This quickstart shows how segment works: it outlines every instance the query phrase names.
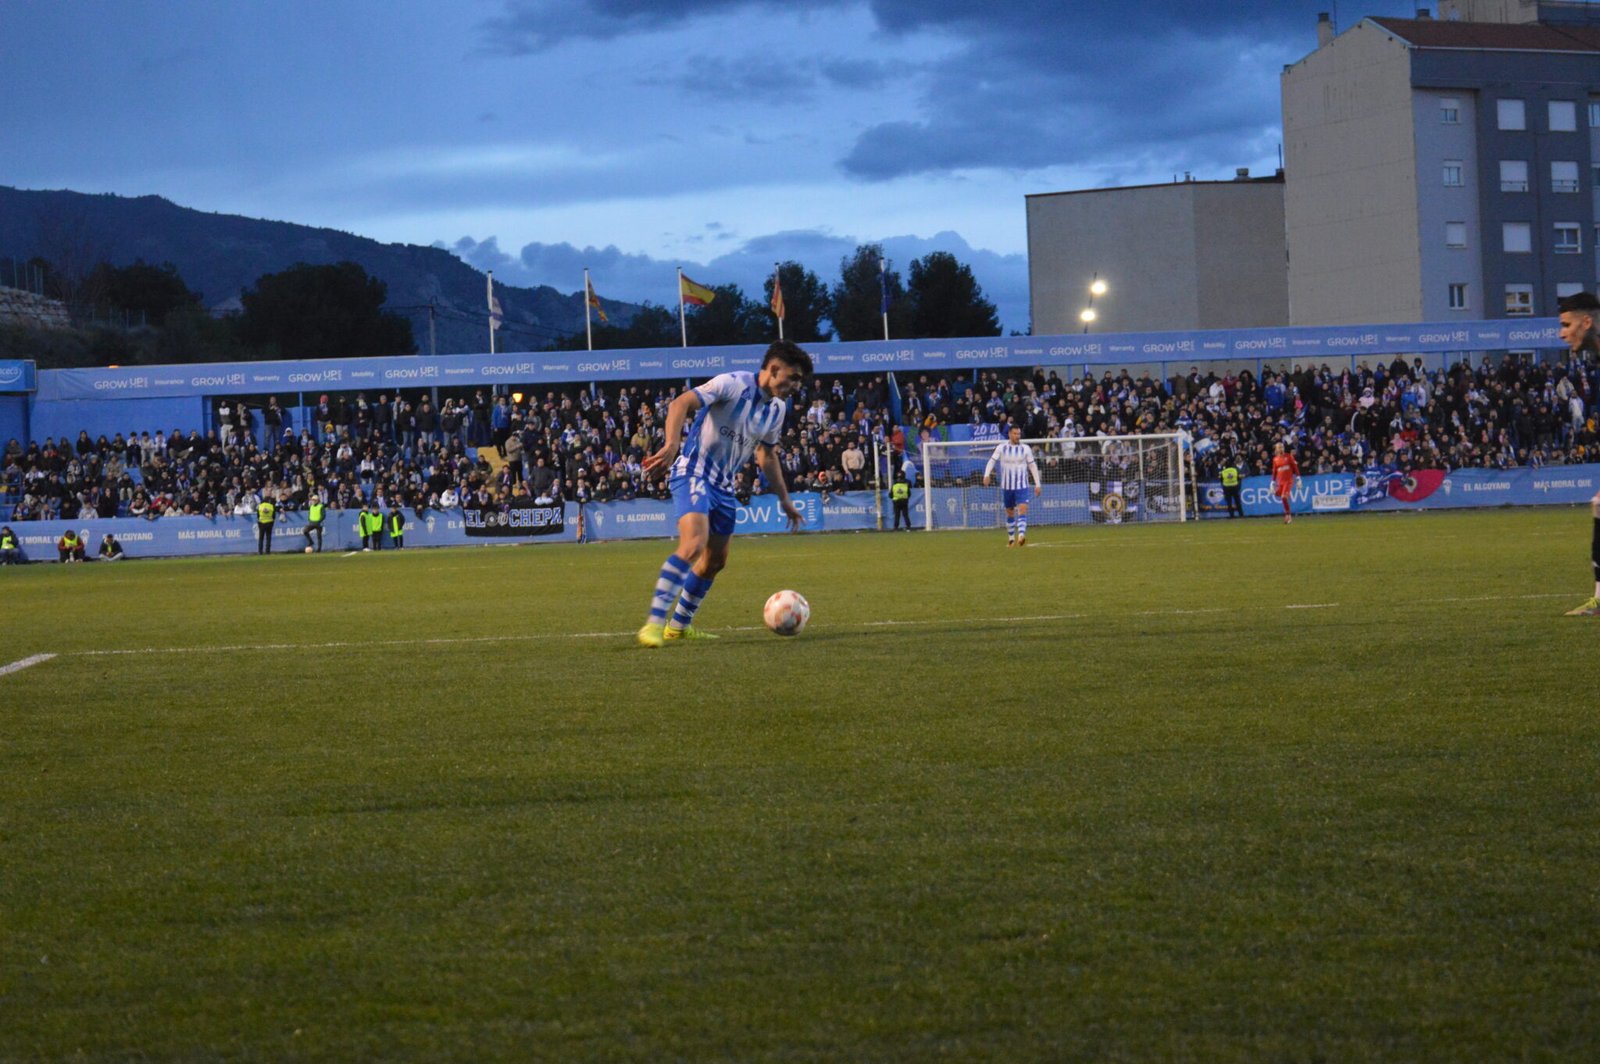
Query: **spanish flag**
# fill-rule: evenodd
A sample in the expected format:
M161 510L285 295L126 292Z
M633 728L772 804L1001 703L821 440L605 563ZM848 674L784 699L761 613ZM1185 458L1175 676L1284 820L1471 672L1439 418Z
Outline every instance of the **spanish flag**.
M773 314L781 321L785 318L785 305L779 275L775 272L773 279L773 289L770 306Z
M599 299L592 286L592 283L586 275L585 281L586 287L586 301L589 307L593 308L602 323L608 323L608 318L601 306Z
M680 273L680 294L682 302L693 305L703 306L713 302L716 293L711 289L692 281L689 277Z

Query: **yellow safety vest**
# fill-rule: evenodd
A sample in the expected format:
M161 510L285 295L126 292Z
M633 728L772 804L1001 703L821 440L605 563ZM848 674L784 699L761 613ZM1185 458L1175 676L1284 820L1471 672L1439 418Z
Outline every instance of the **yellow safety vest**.
M275 513L275 508L274 504L268 501L263 501L258 506L258 522L262 524L273 524Z
M1224 486L1229 487L1233 487L1238 485L1240 477L1239 470L1231 465L1222 469L1221 474L1221 481Z

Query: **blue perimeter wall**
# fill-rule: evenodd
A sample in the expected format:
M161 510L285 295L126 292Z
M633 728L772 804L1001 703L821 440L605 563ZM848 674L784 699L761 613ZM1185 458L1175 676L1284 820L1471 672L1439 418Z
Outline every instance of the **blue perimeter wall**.
M132 518L13 523L26 557L37 562L57 559L56 540L69 525L86 533L91 558L106 532L115 535L130 558L249 554L257 552L256 521L247 517L166 517L154 519ZM579 541L580 535L592 540L663 538L677 535L672 503L650 500L568 506L564 527L556 534L516 536L468 536L462 511L429 511L420 517L406 510L405 548ZM791 495L808 531L876 529L875 498L870 491L833 496L825 504L820 494L802 492ZM788 527L774 496L758 496L738 510L738 531L745 534L786 533ZM362 542L355 528L358 510L330 510L324 525L324 551L359 550ZM304 551L304 514L284 514L275 525L273 551ZM913 491L913 519L921 522L921 491Z
M1306 476L1290 496L1293 513L1420 510L1515 505L1585 505L1600 486L1600 465L1572 465L1538 469L1425 471L1407 477L1397 474L1331 474ZM488 538L467 535L462 511L429 511L420 518L407 510L406 548L560 542L674 537L673 504L651 500L569 506L563 528L552 535ZM91 557L105 532L117 536L130 558L247 554L256 552L255 521L244 517L167 517L156 519L93 519L71 522L86 531ZM807 532L872 530L878 528L877 497L870 491L821 496L815 493L794 493ZM758 496L739 509L738 531L747 534L785 533L788 529L774 496ZM68 522L18 522L14 527L30 560L55 560L55 542ZM355 511L331 511L324 530L324 550L359 550ZM1281 503L1270 495L1270 477L1247 477L1242 484L1246 516L1281 517ZM304 515L290 513L277 522L274 551L303 551ZM1225 515L1220 485L1213 481L1199 484L1201 518L1214 519ZM924 491L914 488L910 496L913 528L925 527ZM885 528L892 520L888 501L882 500Z

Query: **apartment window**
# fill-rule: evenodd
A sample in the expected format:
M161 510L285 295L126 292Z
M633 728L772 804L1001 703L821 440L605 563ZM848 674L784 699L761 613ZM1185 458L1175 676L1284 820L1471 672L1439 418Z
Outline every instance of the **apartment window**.
M1531 285L1525 284L1507 284L1505 288L1505 312L1507 316L1531 316L1533 312L1533 290Z
M1448 310L1468 310L1467 283L1449 283L1448 288Z
M1460 124L1460 98L1440 98L1440 115L1442 124Z
M1501 160L1499 164L1500 174L1500 186L1502 192L1528 192L1528 163L1524 160Z
M1502 99L1497 102L1498 129L1503 130L1526 130L1525 102L1521 99Z
M1549 131L1554 132L1576 130L1576 104L1572 101L1553 100L1548 102Z
M1589 122L1590 128L1600 128L1600 101L1590 101L1588 105Z
M1594 164L1591 168L1591 186L1600 190L1600 164Z
M1454 221L1445 223L1445 247L1450 248L1463 248L1467 247L1466 238L1466 226L1464 222Z
M1464 183L1464 169L1462 161L1452 160L1445 160L1443 164L1443 184L1447 187L1461 187Z
M1551 165L1551 187L1553 192L1560 193L1575 193L1579 191L1578 165L1577 161L1553 161Z
M1554 226L1554 237L1553 251L1558 254L1580 254L1582 250L1581 245L1581 228L1578 222L1556 222Z
M1532 252L1531 239L1531 223L1525 222L1507 222L1502 224L1503 236L1503 252L1508 253L1528 253Z

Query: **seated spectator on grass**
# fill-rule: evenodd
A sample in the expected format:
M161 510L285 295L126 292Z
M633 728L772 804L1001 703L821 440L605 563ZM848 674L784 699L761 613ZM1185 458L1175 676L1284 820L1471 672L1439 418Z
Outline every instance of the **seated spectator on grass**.
M87 554L83 537L75 530L67 528L58 539L57 544L59 559L61 563L83 562Z

